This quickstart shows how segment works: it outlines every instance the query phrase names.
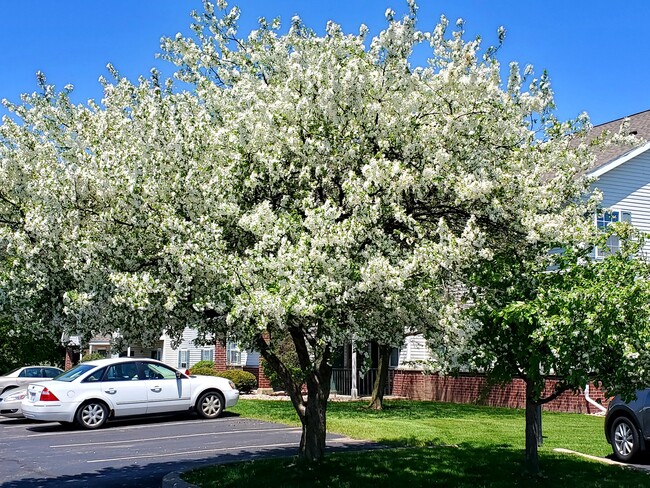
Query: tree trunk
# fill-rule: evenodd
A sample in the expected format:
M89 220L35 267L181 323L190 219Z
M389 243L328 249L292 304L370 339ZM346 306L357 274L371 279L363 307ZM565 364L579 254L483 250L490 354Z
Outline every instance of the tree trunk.
M312 462L322 459L325 455L326 439L326 417L327 403L330 393L332 368L329 364L331 353L329 346L324 347L319 357L313 358L310 353L304 331L296 327L290 327L289 331L297 352L302 371L309 371L305 383L307 390L307 401L303 396L303 384L296 379L289 369L272 350L263 335L259 335L256 339L256 343L262 356L280 377L285 385L285 390L289 396L302 424L302 433L298 455L300 459Z
M383 410L383 400L384 394L388 380L388 369L390 357L391 347L384 345L380 345L379 348L378 369L378 373L373 386L372 395L369 406L370 409L379 410Z
M326 440L326 419L327 401L329 396L331 373L331 367L327 366L329 372L323 371L323 368L319 368L319 374L310 375L310 377L307 381L307 402L304 411L304 415L301 416L302 430L299 452L299 457L310 462L317 461L323 458L325 454Z
M527 471L531 474L535 475L539 473L540 469L538 451L538 443L541 436L540 428L541 424L538 396L535 391L532 381L526 383L526 410L525 408L526 424L525 429L526 433L525 456L525 463Z

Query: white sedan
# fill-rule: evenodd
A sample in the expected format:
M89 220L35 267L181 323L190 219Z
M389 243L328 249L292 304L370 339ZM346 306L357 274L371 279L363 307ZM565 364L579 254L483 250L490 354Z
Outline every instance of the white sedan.
M0 416L12 418L22 418L23 416L21 409L21 403L27 394L26 388L14 388L0 394Z
M117 358L84 362L54 379L46 382L30 384L21 405L24 417L35 420L77 424L84 428L91 429L99 428L109 419L121 417L189 411L196 411L202 418L217 418L225 408L235 406L239 397L239 392L232 381L215 376L189 376L157 360L137 358Z

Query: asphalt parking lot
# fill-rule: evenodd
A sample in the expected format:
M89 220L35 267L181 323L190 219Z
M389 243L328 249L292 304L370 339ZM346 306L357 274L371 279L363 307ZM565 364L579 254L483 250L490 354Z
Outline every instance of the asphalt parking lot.
M49 487L73 486L78 487L160 487L163 476L170 472L211 464L263 457L293 455L297 450L301 432L299 428L242 418L228 412L213 421L184 416L138 419L107 423L106 427L91 432L54 423L38 423L20 419L0 418L0 487ZM328 435L328 447L343 447L354 443L340 436Z

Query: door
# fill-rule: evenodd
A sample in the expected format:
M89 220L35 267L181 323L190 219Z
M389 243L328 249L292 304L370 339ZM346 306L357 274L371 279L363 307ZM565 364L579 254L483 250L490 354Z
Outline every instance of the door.
M141 415L147 412L147 396L146 381L141 380L138 372L138 368L135 362L129 363L119 363L109 366L102 381L101 387L102 391L113 404L115 416Z
M159 363L154 363L142 362L144 376L147 387L146 389L148 401L147 413L158 413L189 410L191 404L189 379L183 376L177 379L177 371Z

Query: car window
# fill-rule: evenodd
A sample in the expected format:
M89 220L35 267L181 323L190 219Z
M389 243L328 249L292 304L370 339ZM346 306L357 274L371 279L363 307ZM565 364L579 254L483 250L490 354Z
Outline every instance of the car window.
M107 368L101 368L87 376L88 377L84 378L83 382L97 382L101 380L105 373Z
M152 363L144 363L144 375L146 379L176 379L176 370L163 365Z
M44 368L43 370L45 374L45 377L52 378L57 376L62 373L62 371L56 368Z
M91 370L96 368L98 366L85 364L82 363L60 375L55 379L58 381L62 381L69 382L73 381L85 373Z
M41 368L25 368L20 374L19 376L22 377L33 378L37 378L42 377L41 374Z
M139 379L138 372L137 363L118 363L108 367L106 375L103 381L131 381Z

